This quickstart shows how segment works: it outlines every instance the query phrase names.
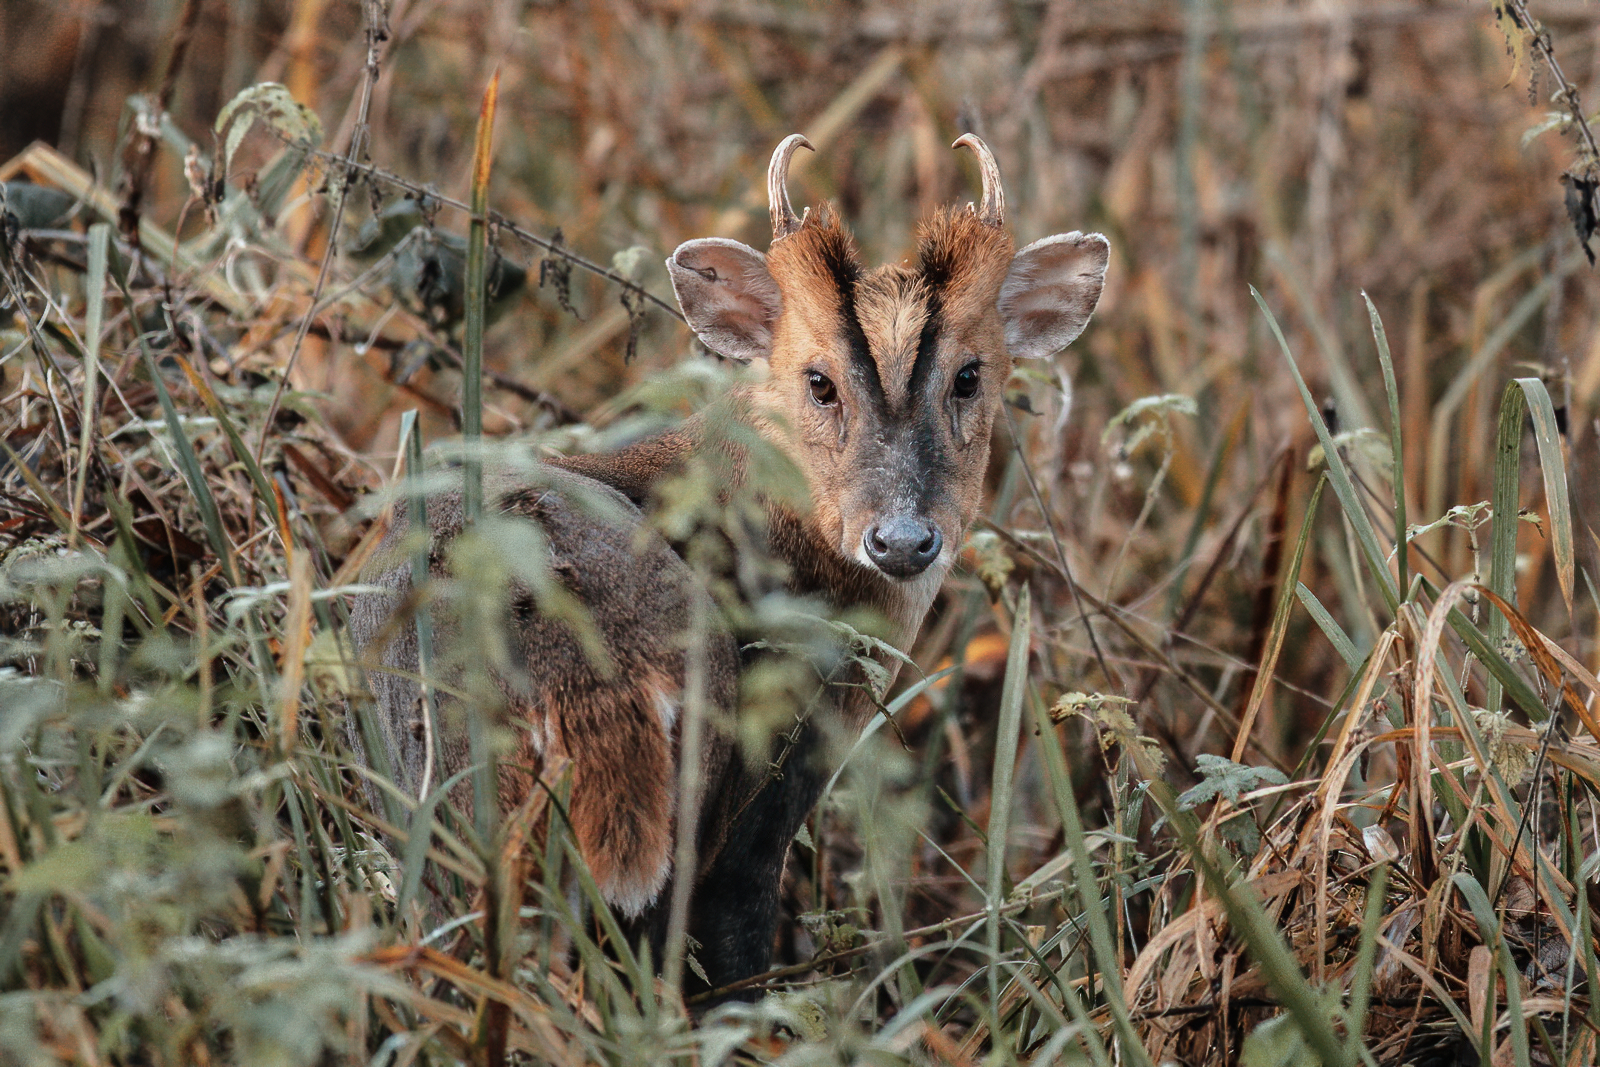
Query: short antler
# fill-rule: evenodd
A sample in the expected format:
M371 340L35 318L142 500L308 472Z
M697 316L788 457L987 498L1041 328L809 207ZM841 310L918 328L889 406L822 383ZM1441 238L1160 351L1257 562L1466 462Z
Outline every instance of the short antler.
M801 147L814 151L812 144L801 134L792 134L784 139L777 147L772 155L767 177L769 204L774 240L787 236L800 228L810 210L797 217L792 208L787 189L788 170L794 152Z
M982 192L981 205L969 205L969 210L974 211L981 222L994 227L1002 227L1005 221L1005 202L999 167L986 143L973 133L966 133L953 143L952 148L966 147L971 149L978 158L982 180Z

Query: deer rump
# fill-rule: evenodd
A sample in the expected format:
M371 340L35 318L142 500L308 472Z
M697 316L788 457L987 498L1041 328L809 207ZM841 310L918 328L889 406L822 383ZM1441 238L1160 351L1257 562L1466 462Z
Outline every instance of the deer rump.
M557 756L571 761L570 832L607 903L620 914L631 937L649 937L654 958L661 961L670 899L678 796L679 722L686 669L684 637L690 632L691 570L674 550L647 528L636 504L610 485L551 466L545 486L491 485L488 506L504 516L537 523L548 544L550 573L587 611L612 667L606 671L567 624L538 610L534 591L514 581L508 592L504 632L513 675L495 671L511 748L500 753L498 798L502 813L514 811L528 799L541 769ZM705 645L707 719L700 761L701 797L689 931L701 945L697 955L714 989L766 967L787 846L814 804L823 780L809 743L801 747L786 776L769 782L763 761L750 768L717 723L731 721L736 709L741 651L732 635L712 630ZM351 616L351 636L376 670L368 671L384 747L400 788L415 798L425 780L427 752L417 627L406 611L414 602L411 563L403 559L371 578L384 591L358 597ZM448 549L464 526L460 495L448 492L428 500L431 580L449 580ZM459 707L441 698L431 789L471 765ZM459 615L436 602L429 609L440 660L467 653L482 635L463 634ZM397 559L410 526L405 507L399 505L378 558ZM448 795L468 819L474 810L469 778ZM572 502L598 496L614 505L603 519ZM441 682L456 682L464 672L458 667L441 672ZM350 741L361 751L364 744L352 728Z

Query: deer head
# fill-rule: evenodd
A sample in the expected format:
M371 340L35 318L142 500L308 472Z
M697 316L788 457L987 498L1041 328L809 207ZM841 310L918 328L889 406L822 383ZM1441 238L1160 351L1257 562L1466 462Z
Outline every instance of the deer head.
M990 433L1014 359L1052 356L1080 334L1100 297L1110 249L1104 236L1075 232L1043 238L1018 252L1007 230L999 169L986 145L971 133L954 142L975 152L982 172L982 200L961 210L943 210L920 223L915 256L903 263L864 269L854 239L829 208L796 216L785 185L793 152L811 144L798 134L786 138L774 152L767 174L773 238L766 255L735 240L708 238L684 242L666 263L688 324L708 347L734 361L765 361L769 372L755 391L758 404L776 416L771 428L808 480L814 509L805 521L817 546L882 577L893 587L915 586L924 611L982 501Z

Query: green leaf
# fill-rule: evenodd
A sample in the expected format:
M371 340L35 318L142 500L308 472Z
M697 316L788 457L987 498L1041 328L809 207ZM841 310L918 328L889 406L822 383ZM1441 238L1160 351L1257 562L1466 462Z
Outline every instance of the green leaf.
M1223 757L1201 753L1196 759L1197 767L1203 777L1202 781L1178 797L1179 806L1184 810L1191 810L1216 796L1223 796L1231 803L1237 803L1241 795L1263 784L1278 785L1286 784L1288 779L1282 772L1270 767L1255 767L1237 763Z
M1280 1015L1262 1022L1246 1038L1240 1056L1241 1067L1320 1067L1321 1061L1308 1046L1300 1029L1291 1015Z
M313 110L295 100L286 87L278 83L264 82L243 89L221 109L214 127L216 134L225 134L224 151L224 170L230 168L234 154L255 121L261 121L281 137L293 144L304 147L313 147L321 143L323 136L322 122Z

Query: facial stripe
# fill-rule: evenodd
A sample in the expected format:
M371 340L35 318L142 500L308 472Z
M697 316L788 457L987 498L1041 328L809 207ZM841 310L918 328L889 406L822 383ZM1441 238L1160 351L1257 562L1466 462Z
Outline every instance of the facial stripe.
M828 240L820 243L819 251L824 265L832 279L838 293L840 322L849 350L853 375L881 411L885 404L884 390L870 346L859 320L856 309L856 287L861 275L860 267L843 241Z
M938 336L943 324L942 294L939 290L930 288L925 301L926 312L907 388L907 407L914 407L919 401L920 395L935 367Z

